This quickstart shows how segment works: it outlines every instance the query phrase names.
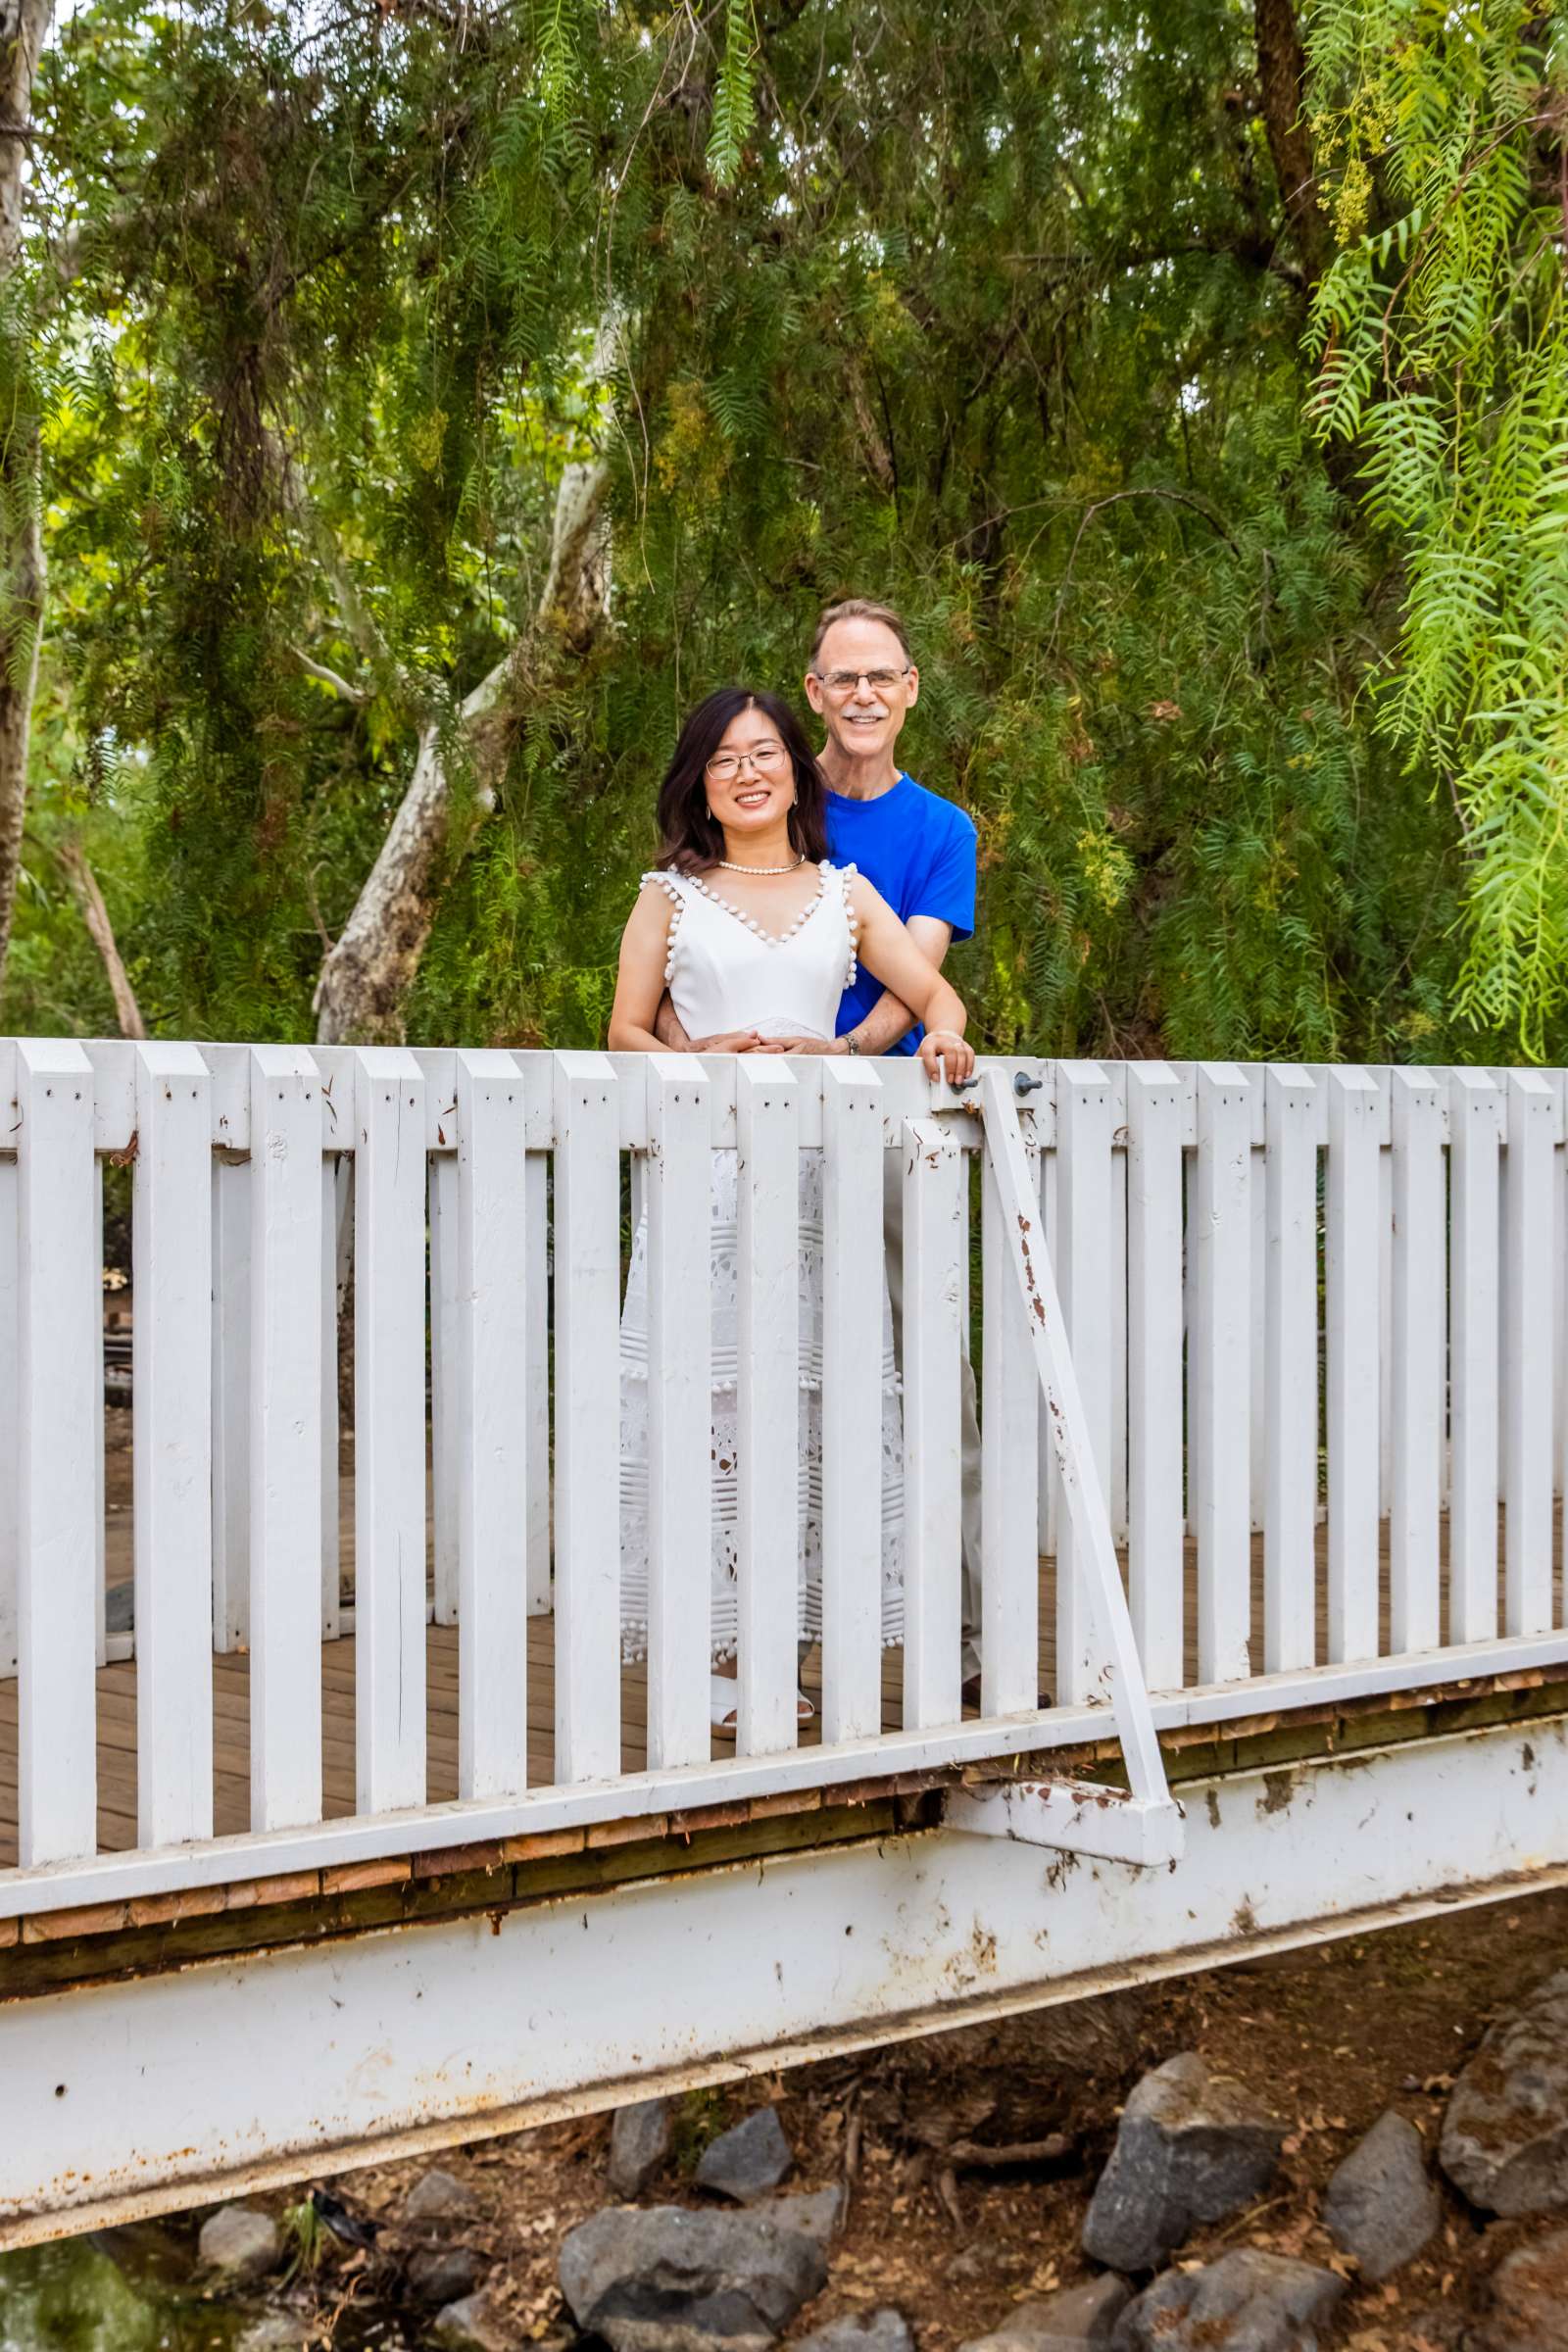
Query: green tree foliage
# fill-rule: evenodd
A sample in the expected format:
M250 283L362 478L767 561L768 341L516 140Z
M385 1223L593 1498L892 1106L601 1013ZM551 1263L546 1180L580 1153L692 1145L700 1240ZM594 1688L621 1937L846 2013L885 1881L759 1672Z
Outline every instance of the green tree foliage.
M63 723L37 740L30 896L3 999L5 1026L102 1024L103 995L51 867L50 839L84 826L150 1025L174 1033L310 1035L312 988L408 783L416 733L521 644L503 698L496 804L454 848L407 1022L412 1037L581 1045L602 1036L620 924L652 849L654 792L683 708L721 677L795 685L819 605L845 592L887 595L911 615L923 689L906 740L912 772L970 807L981 832L982 926L954 966L990 1046L1062 1052L1440 1057L1447 1048L1461 864L1451 805L1368 722L1366 685L1395 650L1401 588L1388 535L1307 417L1309 266L1270 161L1250 4L1195 0L1160 11L1158 47L1133 0L737 0L704 16L561 0L337 13L201 0L175 20L132 0L95 0L70 20L40 89L39 276L69 240L73 288L42 355L54 608L46 691ZM530 640L562 467L595 450L611 466L612 623L587 649Z
M1544 1054L1568 991L1568 14L1504 0L1438 7L1429 0L1322 0L1311 34L1320 149L1334 160L1340 252L1315 294L1310 332L1320 370L1310 407L1321 432L1359 440L1370 514L1405 554L1406 603L1395 668L1380 684L1378 723L1417 775L1451 793L1465 834L1467 953L1459 984L1459 1008L1485 1029L1512 1028L1528 1054Z

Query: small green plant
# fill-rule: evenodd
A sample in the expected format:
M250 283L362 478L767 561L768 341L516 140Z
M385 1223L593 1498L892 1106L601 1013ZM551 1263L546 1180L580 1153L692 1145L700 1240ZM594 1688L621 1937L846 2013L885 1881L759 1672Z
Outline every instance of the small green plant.
M281 2218L281 2226L289 2256L284 2278L285 2284L302 2276L310 2278L316 2275L327 2250L329 2235L326 2226L313 2201L308 2197L286 2209Z
M727 2120L724 2098L719 2088L710 2086L689 2091L682 2101L673 2125L671 2147L676 2170L682 2179L692 2178L706 2149L724 2128Z

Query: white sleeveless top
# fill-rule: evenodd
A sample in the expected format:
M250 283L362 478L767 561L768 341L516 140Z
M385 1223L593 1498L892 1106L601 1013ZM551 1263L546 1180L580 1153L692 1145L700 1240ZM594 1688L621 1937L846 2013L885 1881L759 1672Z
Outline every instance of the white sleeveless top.
M751 1028L765 1036L834 1037L840 999L857 976L857 920L847 895L857 868L821 861L819 893L782 934L772 935L700 877L669 871L647 873L641 879L665 891L672 909L664 977L675 1011L689 1038L698 1038Z

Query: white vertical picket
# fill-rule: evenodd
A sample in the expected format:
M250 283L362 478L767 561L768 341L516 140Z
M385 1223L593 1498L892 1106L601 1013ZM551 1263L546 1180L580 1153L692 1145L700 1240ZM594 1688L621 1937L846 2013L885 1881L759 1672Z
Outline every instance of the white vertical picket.
M649 1534L648 1762L654 1770L706 1760L710 1752L709 1714L711 1545L711 1351L710 1251L711 1182L710 1080L696 1056L669 1054L649 1056L648 1117L651 1151L648 1178L649 1392Z
M212 1159L212 1362L213 1462L212 1510L214 1644L220 1653L245 1647L249 1641L250 1410L249 1403L251 1278L251 1169L249 1161L219 1154Z
M0 1156L0 1680L17 1673L17 1594L19 1536L18 1460L17 1456L20 1402L19 1362L18 1166L14 1156ZM9 1151L14 1139L14 1049L0 1044L0 1143Z
M961 1719L960 1544L959 1306L962 1155L945 1125L906 1118L904 1133L905 1673L904 1717L906 1729L927 1729Z
M459 1630L459 1796L464 1799L516 1794L527 1784L526 1432L516 1409L526 1388L525 1117L522 1076L513 1055L498 1052L459 1052L456 1076L458 1147L450 1197L442 1199L444 1275L453 1298L448 1402L453 1425L452 1471L457 1520L457 1592L451 1595Z
M433 1622L450 1627L459 1620L459 1456L464 1441L457 1407L460 1282L457 1270L458 1158L452 1152L430 1152L428 1165L430 1408L433 1527Z
M1128 1067L1128 1242L1129 1580L1132 1620L1147 1681L1155 1690L1179 1690L1184 1680L1184 1634L1182 1101L1182 1082L1167 1063L1152 1061Z
M883 1130L880 1078L868 1062L828 1058L821 1062L824 1175L822 1431L822 1729L827 1742L876 1736L881 1724L880 1671L882 1506L880 1466L882 1406Z
M1197 1393L1192 1424L1197 1431L1196 1526L1198 1559L1199 1679L1203 1685L1245 1678L1250 1672L1250 1479L1249 1449L1237 1440L1247 1428L1250 1396L1250 1109L1247 1080L1233 1063L1203 1063L1197 1070L1197 1155L1194 1198L1196 1348L1190 1352L1190 1375Z
M739 1679L737 1749L744 1754L778 1752L796 1745L796 1646L800 1467L797 1448L778 1440L796 1425L799 1411L798 1189L799 1092L794 1072L776 1057L737 1058L735 1065L738 1170L737 1374Z
M981 1642L981 1714L990 1717L1031 1710L1038 1704L1039 1583L1037 1555L1039 1391L1023 1295L1013 1270L996 1170L988 1147L982 1163L983 1419L981 1424L983 1592ZM1037 1194L1037 1170L1028 1171Z
M1050 1245L1065 1327L1103 1494L1108 1497L1110 1465L1110 1381L1109 1341L1111 1102L1108 1077L1097 1062L1062 1060L1056 1066L1057 1223ZM1097 1685L1101 1662L1094 1655L1092 1633L1095 1620L1084 1581L1084 1565L1073 1529L1058 1500L1056 1519L1055 1693L1059 1704L1084 1699Z
M425 1329L425 1176L424 1079L413 1055L397 1048L364 1049L356 1055L355 1317L356 1433L356 1713L358 1808L366 1813L419 1805L425 1800L426 1586L424 1392Z
M1392 1384L1389 1374L1393 1338L1393 1158L1391 1143L1391 1112L1382 1096L1389 1072L1379 1073L1378 1100L1379 1152L1377 1246L1378 1253L1379 1470L1378 1483L1380 1519L1390 1516L1393 1482L1392 1445L1393 1441Z
M89 1856L96 1844L96 1479L92 1457L96 1419L93 1384L102 1385L101 1235L93 1232L93 1071L80 1046L68 1041L19 1041L16 1048L19 1171L18 1437L19 1857L23 1867Z
M1129 1064L1107 1070L1112 1090L1112 1145L1109 1192L1109 1316L1107 1334L1109 1382L1109 1432L1110 1453L1108 1503L1114 1541L1125 1544L1129 1537L1129 1499L1127 1354L1128 1343L1128 1169L1126 1105Z
M555 1614L556 1781L564 1784L614 1776L620 1765L618 1398L610 1385L618 1350L619 1214L618 1079L608 1055L563 1053L556 1057L554 1188L556 1259L559 1269L555 1320L556 1417Z
M1393 1654L1437 1647L1440 1638L1440 1540L1446 1333L1446 1210L1442 1093L1429 1070L1393 1068L1390 1073L1392 1128L1392 1278L1389 1368L1390 1411L1390 1646Z
M1264 1319L1266 1456L1264 1561L1264 1672L1309 1669L1315 1662L1316 1618L1315 1536L1318 1457L1317 1168L1319 1100L1309 1072L1291 1065L1269 1065L1265 1077L1266 1307Z
M319 1287L322 1258L322 1094L318 1071L305 1048L268 1045L252 1048L250 1081L251 1179L250 1183L249 1586L251 1741L251 1827L257 1831L302 1826L319 1819L321 1810L320 1525L320 1383L336 1371L322 1366Z
M1038 1484L1038 1548L1042 1557L1055 1556L1059 1479L1056 1468L1056 1453L1048 1407L1042 1397L1038 1419L1038 1455L1041 1473ZM1048 1106L1049 1140L1039 1152L1038 1173L1042 1226L1048 1247L1054 1254L1057 1247L1058 1223L1057 1211L1058 1174L1054 1098ZM1047 1060L1041 1067L1047 1090L1054 1089L1059 1063Z
M1265 1530L1268 1476L1267 1419L1267 1309L1271 1295L1268 1276L1267 1151L1253 1148L1250 1161L1250 1302L1249 1434L1250 1524L1254 1535ZM1271 1064L1248 1065L1249 1084L1253 1089L1262 1084L1267 1094L1266 1074Z
M1540 1071L1510 1070L1507 1083L1503 1247L1505 1394L1503 1486L1506 1509L1505 1632L1511 1636L1543 1632L1552 1623L1552 1301L1546 1278L1552 1263L1553 1151L1554 1099L1551 1081Z
M527 1371L528 1506L526 1559L527 1607L530 1615L550 1615L553 1606L551 1570L550 1348L550 1159L544 1151L529 1152L524 1170L528 1247L527 1298Z
M340 1402L338 1385L338 1201L342 1168L353 1166L347 1155L323 1154L321 1161L321 1234L319 1295L320 1326L319 1385L320 1404L320 1537L321 1639L339 1640L342 1630L340 1512Z
M1456 1644L1494 1639L1497 1632L1498 1339L1499 1140L1503 1096L1487 1074L1455 1067L1448 1076L1450 1153L1449 1276L1450 1481L1448 1639Z
M95 1481L94 1517L95 1546L95 1662L100 1668L108 1662L107 1586L106 1340L101 1309L101 1273L94 1408L93 1458ZM92 1225L100 1270L103 1263L104 1218L103 1162L94 1156Z
M1329 1070L1325 1273L1326 1397L1325 1410L1328 1498L1328 1659L1331 1664L1376 1657L1379 1643L1379 1152L1377 1088L1364 1069Z
M211 1084L206 1066L193 1044L142 1043L136 1050L137 1153L133 1171L133 1264L135 1269L133 1475L138 1817L138 1841L145 1847L203 1840L213 1834L212 1549L211 1503L212 1292Z

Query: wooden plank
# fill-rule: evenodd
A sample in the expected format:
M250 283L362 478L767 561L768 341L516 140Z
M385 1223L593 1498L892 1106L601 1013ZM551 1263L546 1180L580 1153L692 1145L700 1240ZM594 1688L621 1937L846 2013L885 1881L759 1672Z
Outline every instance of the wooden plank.
M92 1444L95 1488L94 1498L94 1540L95 1665L101 1669L108 1661L107 1592L106 1463L106 1375L107 1355L101 1304L101 1279L100 1275L100 1309L97 1329L94 1391L94 1426ZM102 1268L104 1253L104 1193L102 1160L94 1157L92 1226L96 1257ZM134 1642L134 1630L117 1639Z
M1250 1308L1249 1432L1250 1525L1253 1533L1263 1532L1266 1522L1267 1471L1267 1310L1270 1295L1268 1280L1268 1217L1266 1151L1253 1143L1250 1162ZM1267 1064L1249 1065L1249 1083L1253 1092L1266 1087Z
M1147 1680L1154 1690L1179 1690L1184 1680L1183 1321L1183 1173L1181 1082L1168 1064L1151 1061L1128 1068L1128 1307L1129 1576L1132 1625Z
M997 1173L989 1150L982 1164L983 1417L981 1428L983 1611L981 1630L981 1713L988 1717L1032 1710L1038 1705L1039 1584L1037 1556L1039 1395L1022 1293L1014 1272ZM1037 1197L1037 1170L1029 1166L1030 1198Z
M905 1723L923 1729L961 1720L960 1583L959 1264L961 1156L947 1128L933 1120L907 1119L904 1131L904 1273L903 1364L905 1430Z
M1496 1635L1498 1449L1499 1142L1503 1097L1488 1075L1457 1067L1448 1073L1450 1154L1449 1268L1450 1493L1448 1640L1458 1643L1492 1639Z
M822 1737L831 1742L876 1736L881 1723L881 1490L883 1215L882 1084L876 1067L858 1060L824 1058L821 1071L824 1180L822 1458L823 1559Z
M662 1768L704 1761L710 1752L709 1718L711 1543L711 1356L710 1254L711 1181L710 1080L695 1056L672 1054L648 1057L647 1071L650 1152L648 1239L649 1360L649 1556L648 1751L651 1766Z
M1197 1446L1195 1530L1197 1543L1199 1681L1205 1684L1245 1678L1249 1674L1250 1477L1247 1432L1250 1394L1250 1110L1247 1082L1234 1064L1204 1063L1197 1071L1198 1141L1196 1169L1195 1343L1190 1357Z
M551 1556L550 1330L550 1159L543 1151L530 1151L525 1161L526 1229L528 1250L526 1396L528 1510L526 1553L527 1604L529 1615L548 1616L553 1606Z
M429 1316L431 1445L433 1512L433 1588L435 1623L455 1625L459 1603L459 1455L463 1445L457 1401L459 1381L458 1168L461 1150L461 1102L456 1116L459 1130L459 1152L431 1152L427 1164L430 1296Z
M425 1082L412 1055L396 1048L363 1049L357 1054L355 1215L356 1527L356 1698L358 1809L368 1814L425 1802L425 1445L424 1441Z
M1056 1552L1059 1476L1056 1465L1056 1453L1048 1406L1042 1396L1039 1412L1038 1452L1040 1471L1038 1490L1038 1544L1041 1556L1054 1558ZM1058 1239L1058 1162L1054 1117L1057 1063L1054 1059L1045 1065L1045 1086L1051 1090L1049 1134L1040 1147L1037 1166L1042 1233L1051 1251L1055 1252Z
M97 1425L94 1383L101 1385L101 1237L93 1231L93 1073L81 1048L67 1041L20 1041L16 1048L19 1172L18 1414L18 1725L19 1856L23 1867L74 1860L93 1854L96 1838L95 1650L97 1618L94 1439Z
M458 1150L450 1200L442 1200L444 1275L452 1290L451 1370L452 1468L458 1523L455 1604L459 1629L460 1795L464 1800L516 1793L527 1784L527 1436L517 1411L527 1381L527 1263L524 1100L521 1074L506 1053L459 1052L456 1072Z
M1441 1088L1424 1069L1391 1070L1392 1133L1392 1272L1390 1355L1390 1648L1395 1653L1435 1648L1440 1641L1440 1546L1446 1343L1446 1195Z
M1056 1076L1057 1162L1057 1223L1051 1245L1066 1333L1100 1477L1108 1501L1110 1490L1110 1352L1109 1348L1111 1101L1108 1077L1098 1062L1059 1061ZM1056 1695L1064 1704L1086 1696L1097 1685L1102 1662L1095 1656L1091 1639L1092 1620L1075 1532L1057 1508Z
M564 1053L556 1056L555 1247L559 1264L570 1273L559 1286L556 1303L556 1780L569 1784L615 1775L620 1759L619 1566L618 1480L619 1407L613 1385L618 1355L619 1211L618 1080L609 1056Z
M210 1077L195 1046L156 1042L137 1047L137 1156L133 1166L132 1255L136 1287L133 1346L134 1601L138 1706L138 1842L147 1847L197 1841L213 1835L212 1589L212 1200Z
M1313 1081L1304 1068L1269 1065L1265 1076L1266 1309L1264 1320L1266 1457L1264 1559L1264 1669L1270 1673L1309 1668L1315 1663L1318 1358L1317 1265L1317 1147L1319 1104Z
M313 1057L304 1048L268 1045L251 1049L250 1314L250 1751L251 1826L256 1832L292 1828L319 1820L321 1812L321 1417L319 1393L324 1373L319 1290L323 1254L322 1087Z
M1328 1147L1326 1171L1325 1327L1326 1370L1325 1424L1328 1499L1328 1661L1337 1663L1377 1656L1379 1604L1379 1154L1376 1087L1364 1069L1328 1072Z
M1505 1633L1510 1636L1534 1634L1551 1627L1553 1602L1552 1548L1552 1297L1544 1275L1553 1263L1553 1087L1540 1071L1512 1070L1507 1079L1503 1238L1504 1361Z
M799 1421L799 1094L795 1073L777 1057L738 1057L735 1066L738 1169L737 1368L739 1682L736 1749L747 1756L784 1751L797 1745L796 1676L798 1565L800 1556L798 1445L788 1441Z
M251 1166L215 1157L211 1162L213 1300L212 1311L212 1526L214 1643L220 1654L247 1645L249 1641L250 1429Z
M1107 1498L1114 1540L1119 1545L1129 1540L1128 1388L1128 1200L1127 1103L1130 1064L1105 1064L1111 1099L1111 1149L1109 1190L1109 1298L1107 1340L1108 1356L1110 1471Z

